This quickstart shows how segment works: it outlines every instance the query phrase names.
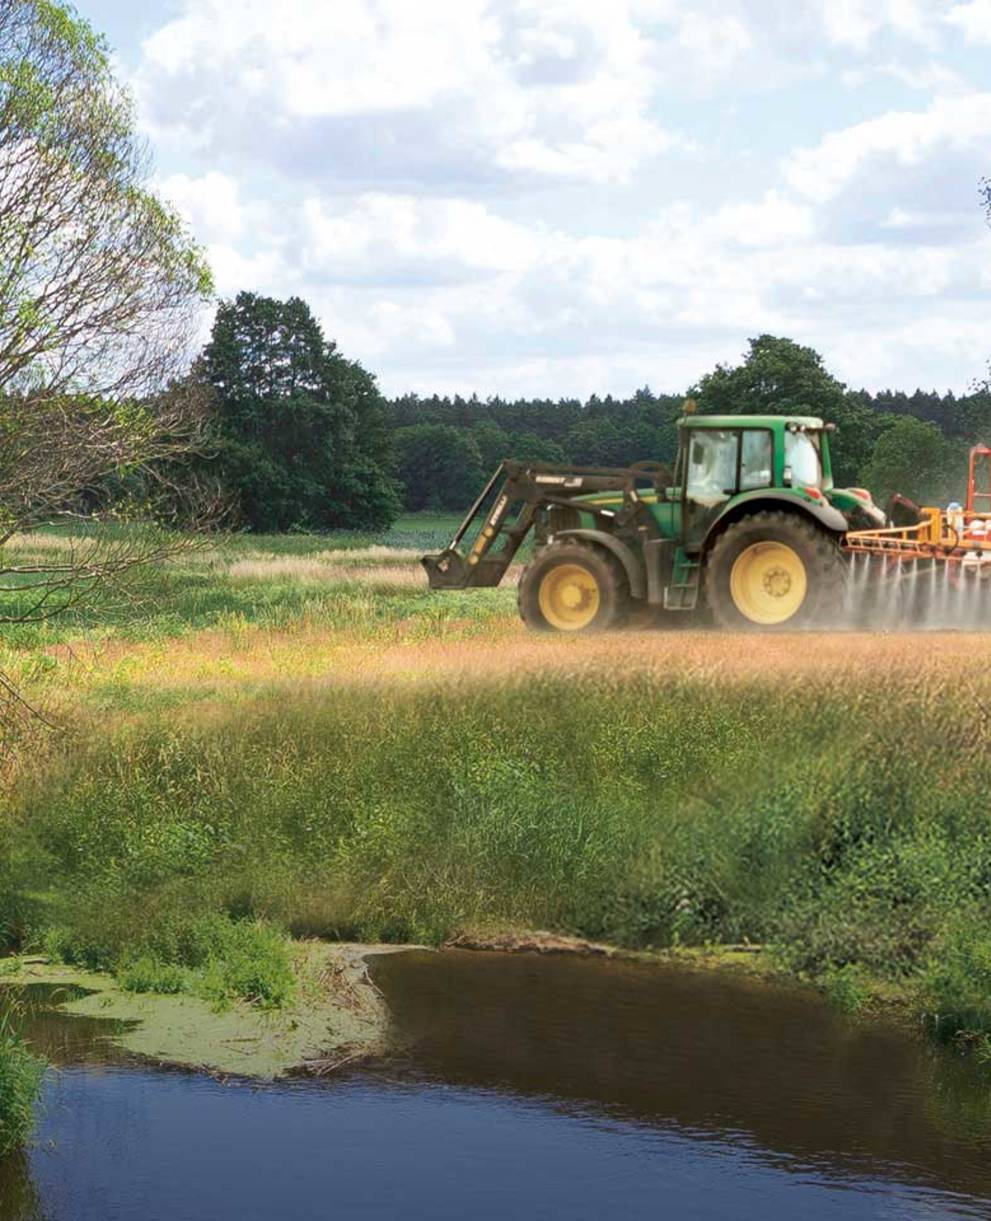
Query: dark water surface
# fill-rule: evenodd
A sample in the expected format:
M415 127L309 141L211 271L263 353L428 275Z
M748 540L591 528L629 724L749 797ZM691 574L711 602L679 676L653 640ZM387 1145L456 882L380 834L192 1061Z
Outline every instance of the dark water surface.
M991 1217L991 1081L950 1054L907 1036L833 1013L807 994L743 980L593 960L451 952L395 955L374 960L373 974L392 1008L396 1055L388 1064L331 1079L253 1086L131 1066L102 1047L103 1023L34 1013L29 1033L62 1068L49 1077L38 1139L26 1155L0 1166L0 1217L5 1221L313 1221L325 1218L634 1218L774 1221Z

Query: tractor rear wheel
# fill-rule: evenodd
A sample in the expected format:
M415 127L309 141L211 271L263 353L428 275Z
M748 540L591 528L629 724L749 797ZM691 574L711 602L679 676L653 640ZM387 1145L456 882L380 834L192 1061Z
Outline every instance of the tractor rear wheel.
M626 574L618 560L602 548L576 541L566 541L543 548L525 569L518 586L518 604L521 617L529 628L542 631L587 632L602 631L618 627L627 614L629 595Z
M728 527L715 542L706 561L706 587L709 604L719 627L768 631L805 627L833 622L841 615L846 564L835 538L797 513L765 511L748 516Z

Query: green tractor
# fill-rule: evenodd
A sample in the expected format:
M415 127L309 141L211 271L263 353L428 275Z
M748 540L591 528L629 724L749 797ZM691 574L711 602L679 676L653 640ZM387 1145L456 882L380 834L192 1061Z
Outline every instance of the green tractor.
M841 601L847 560L840 546L848 530L885 527L886 517L863 488L833 488L828 438L833 426L807 416L690 416L679 420L679 453L674 469L648 460L626 468L584 468L502 462L473 506L446 550L421 558L432 589L497 586L530 533L534 535L534 550L518 584L520 615L531 629L576 632L619 627L636 609L687 614L707 606L716 623L724 628L770 630L820 624L836 616ZM467 552L458 549L481 517L481 524Z

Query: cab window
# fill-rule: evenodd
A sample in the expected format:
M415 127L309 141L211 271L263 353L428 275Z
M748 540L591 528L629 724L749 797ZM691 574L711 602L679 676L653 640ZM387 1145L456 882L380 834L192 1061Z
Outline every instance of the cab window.
M820 487L822 479L818 435L809 433L785 431L785 451L784 455L786 471L790 468L791 476L790 482L794 486L809 486Z
M772 439L770 431L753 429L743 432L740 469L740 491L772 486L773 481L772 472Z
M736 487L738 455L740 436L739 432L710 429L700 429L692 435L689 457L686 491L687 498L698 504L712 506L725 500L734 493Z

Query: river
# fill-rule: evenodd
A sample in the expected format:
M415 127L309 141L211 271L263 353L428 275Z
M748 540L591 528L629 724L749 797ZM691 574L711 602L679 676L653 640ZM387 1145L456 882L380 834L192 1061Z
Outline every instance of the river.
M853 1221L991 1217L991 1078L946 1050L902 1030L836 1013L809 992L734 976L596 959L451 951L399 954L372 959L373 977L390 1004L393 1053L386 1062L333 1075L258 1085L135 1064L107 1046L103 1022L52 1013L37 994L27 1016L28 1033L58 1066L47 1078L42 1119L30 1150L0 1166L0 1218L9 1221L310 1221L329 1219L661 1218L676 1221Z

